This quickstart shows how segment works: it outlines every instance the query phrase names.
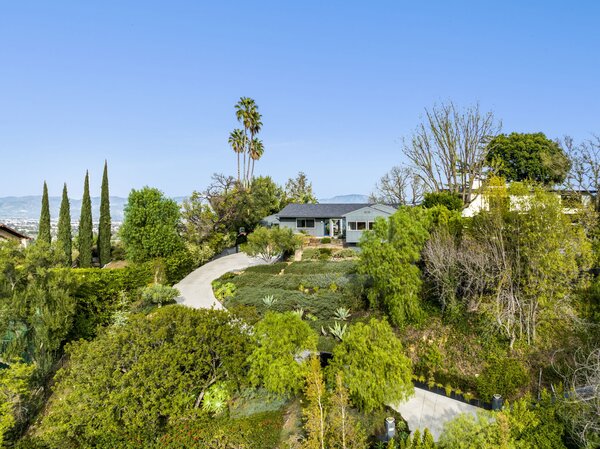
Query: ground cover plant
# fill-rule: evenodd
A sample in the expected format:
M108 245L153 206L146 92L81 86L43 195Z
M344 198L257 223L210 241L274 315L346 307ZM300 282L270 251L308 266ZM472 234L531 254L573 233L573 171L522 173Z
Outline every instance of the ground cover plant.
M352 261L304 261L289 263L281 263L251 267L240 273L228 273L212 284L216 292L222 291L224 285L234 286L234 293L223 298L223 304L228 308L244 307L254 309L260 317L270 311L281 312L295 312L310 324L313 329L326 334L330 334L329 328L334 326L336 321L355 320L365 316L366 312L363 297L364 277L355 271L356 263ZM343 319L344 315L337 312L341 309L349 314Z

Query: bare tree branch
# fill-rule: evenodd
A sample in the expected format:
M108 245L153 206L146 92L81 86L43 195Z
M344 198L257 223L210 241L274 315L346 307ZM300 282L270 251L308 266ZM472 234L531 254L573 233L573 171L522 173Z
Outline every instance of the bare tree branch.
M471 201L475 181L482 175L489 141L500 131L501 123L496 120L492 112L482 113L478 105L458 111L452 102L446 104L436 105L430 110L426 110L426 120L419 125L411 138L403 141L403 151L413 165L418 175L426 185L427 189L436 192L448 190L461 196L465 205Z

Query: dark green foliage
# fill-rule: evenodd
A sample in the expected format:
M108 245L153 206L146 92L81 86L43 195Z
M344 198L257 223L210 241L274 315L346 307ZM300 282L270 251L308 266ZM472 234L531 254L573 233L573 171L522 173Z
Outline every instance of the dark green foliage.
M262 386L272 393L283 396L292 395L301 391L303 387L303 380L306 373L306 360L302 361L297 360L298 355L306 351L316 351L317 336L307 323L295 314L289 312L285 313L268 312L263 319L254 326L255 350L247 357L251 367L248 374L252 384L256 386Z
M175 201L167 198L158 189L147 187L140 190L132 190L129 196L127 205L125 207L125 216L121 231L121 236L126 248L126 252L128 259L137 263L146 261L155 258L166 258L183 250L183 243L178 233L178 227L180 215L179 207Z
M208 449L229 449L237 448L260 449L270 449L277 447L283 422L283 414L279 410L270 412L260 413L247 417L235 419L220 418L211 419L204 415L192 416L186 419L182 419L171 425L165 435L161 437L155 449L181 449L185 448Z
M72 234L71 223L70 204L68 196L67 187L65 182L63 189L59 215L57 239L56 243L63 262L65 266L70 267L72 266Z
M143 265L133 265L120 269L78 269L72 270L75 282L73 294L77 301L75 320L72 332L75 338L90 338L95 335L98 327L110 324L113 314L118 308L122 293L134 297L139 288L147 286L153 280L153 270L149 264Z
M495 137L489 144L488 148L487 161L497 174L509 181L533 181L549 185L562 183L569 171L571 164L567 156L557 143L549 139L542 133L535 133L527 134L514 132L509 135L502 134Z
M195 262L191 254L187 250L183 249L174 253L161 261L164 265L166 279L166 283L170 285L177 283L191 272L196 266Z
M79 341L68 348L69 362L57 375L53 394L43 419L35 434L51 448L78 447L148 447L168 429L168 424L188 416L193 409L199 406L205 391L214 383L226 380L233 387L242 383L246 376L246 358L251 349L251 342L241 323L237 322L226 311L200 310L174 305L160 308L146 316L134 314L124 326L110 328L91 342Z
M432 219L432 210L419 207L402 207L387 220L377 219L373 231L364 234L361 240L362 251L360 255L359 270L371 278L374 284L367 294L372 307L381 309L387 313L394 325L399 326L420 320L423 315L420 295L422 286L421 271L419 265L423 248L429 237L429 230Z
M462 210L464 204L460 195L455 193L449 192L428 192L430 193L425 193L424 198L422 205L427 208L431 208L437 206L443 206L450 210L454 210L458 211Z
M46 243L47 245L51 245L51 232L50 215L49 204L48 191L46 182L44 182L43 188L43 192L38 234L37 241Z
M111 261L111 225L110 206L109 191L107 167L107 162L105 161L101 188L100 213L98 233L98 242L97 242L100 266L103 266Z
M518 392L524 389L528 386L529 379L527 370L519 360L498 354L492 353L488 355L485 368L481 374L477 379L477 388L480 398L486 401L491 402L493 394L500 394L504 398L510 400L514 398Z
M87 268L91 267L92 263L93 232L92 227L92 218L91 201L89 187L89 175L87 171L84 182L84 188L79 226L78 240L79 260L79 268Z
M333 350L333 359L328 368L328 375L331 383L337 371L343 372L345 384L355 405L366 412L381 408L387 403L391 403L405 399L413 393L411 361L406 357L402 343L395 335L390 325L385 321L371 319L368 324L362 323L357 323L351 326L344 336L343 341Z
M61 354L61 346L71 331L76 307L76 301L71 294L72 280L70 272L66 270L50 270L51 266L54 262L54 256L46 245L33 245L26 250L24 259L13 260L20 265L12 267L16 270L10 274L10 289L1 297L6 300L0 301L0 333L3 337L3 343L0 347L0 360L8 360L20 358L28 362L36 362L38 373L47 374L51 369L53 364ZM5 265L4 269L11 269L10 265ZM6 270L2 274L6 276Z
M329 237L326 237L322 238L320 242L323 244L327 244L331 243L331 238Z

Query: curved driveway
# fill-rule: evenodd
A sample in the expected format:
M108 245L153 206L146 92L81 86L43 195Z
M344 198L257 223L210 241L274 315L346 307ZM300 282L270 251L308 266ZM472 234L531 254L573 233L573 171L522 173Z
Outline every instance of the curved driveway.
M212 288L212 281L231 271L242 270L250 266L264 264L262 260L250 257L243 253L231 254L233 255L224 256L209 262L195 270L174 286L179 290L181 296L177 298L177 302L184 305L195 308L210 308L223 309L222 304L215 298Z
M466 413L476 415L480 408L419 388L415 388L415 394L405 402L390 405L393 409L401 413L402 417L407 421L409 428L413 433L418 428L422 434L425 428L429 429L435 441L438 441L443 429L444 424L461 414Z

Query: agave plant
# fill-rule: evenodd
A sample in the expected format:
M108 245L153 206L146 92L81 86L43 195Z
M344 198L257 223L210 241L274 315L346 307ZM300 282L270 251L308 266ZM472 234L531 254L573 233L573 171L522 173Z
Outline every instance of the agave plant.
M341 325L340 322L336 321L333 327L329 327L329 330L332 335L341 341L342 341L345 333L347 329L347 324Z
M202 409L207 412L217 415L221 414L226 410L230 396L229 392L225 384L219 383L210 387L205 393L202 404Z
M303 318L304 314L304 310L303 308L299 308L292 311L292 313L293 313L299 317L301 319Z
M274 295L267 295L262 298L262 301L268 309L269 308L273 306L273 305L277 303L277 299L274 298Z
M351 316L350 311L351 310L343 307L339 307L335 312L334 316L336 320L345 321Z

